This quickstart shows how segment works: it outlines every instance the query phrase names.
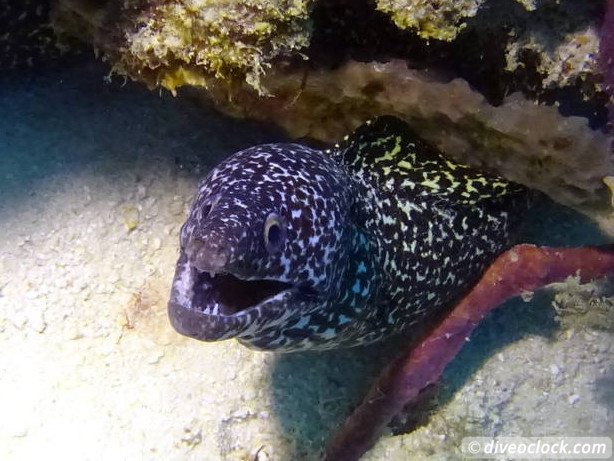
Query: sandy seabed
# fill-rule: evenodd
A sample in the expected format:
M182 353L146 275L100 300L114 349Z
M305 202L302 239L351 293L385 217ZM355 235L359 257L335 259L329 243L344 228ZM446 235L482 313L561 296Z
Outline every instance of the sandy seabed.
M228 153L257 143L279 141L282 135L268 128L229 119L195 105L188 99L148 91L136 84L104 83L105 68L86 63L19 82L4 82L0 88L0 422L0 459L14 461L43 459L104 460L314 461L324 440L366 390L374 374L393 355L387 348L284 355L250 351L234 341L207 344L181 337L172 330L166 318L166 304L177 255L177 235L201 176ZM408 435L384 437L364 460L462 460L461 439L466 436L559 435L614 436L614 332L583 328L563 329L554 322L549 296L541 295L530 303L510 303L490 317L447 371L438 398L425 425ZM552 230L569 224L553 222Z

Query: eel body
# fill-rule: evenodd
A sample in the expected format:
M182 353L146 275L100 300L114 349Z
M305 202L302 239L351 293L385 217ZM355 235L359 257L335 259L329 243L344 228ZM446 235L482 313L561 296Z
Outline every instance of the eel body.
M168 309L172 325L182 334L207 342L235 337L251 348L270 350L322 349L371 343L400 332L460 299L477 281L487 266L509 246L509 235L528 203L529 191L522 186L448 160L434 148L419 138L404 122L387 115L366 123L331 150L322 151L296 144L272 144L253 147L230 156L201 181L195 201L180 234L180 251Z

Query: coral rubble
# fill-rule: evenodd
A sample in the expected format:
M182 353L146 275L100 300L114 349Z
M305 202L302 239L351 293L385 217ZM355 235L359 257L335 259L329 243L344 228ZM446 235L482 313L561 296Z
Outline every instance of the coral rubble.
M603 283L594 282L583 284L576 278L571 278L557 286L561 289L555 293L553 303L556 313L556 318L564 329L597 329L614 331L614 296L613 287Z

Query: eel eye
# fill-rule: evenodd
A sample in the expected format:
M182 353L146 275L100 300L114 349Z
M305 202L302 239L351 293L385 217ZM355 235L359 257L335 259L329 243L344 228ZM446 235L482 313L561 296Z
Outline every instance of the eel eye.
M285 240L286 232L286 227L283 219L275 213L270 213L265 220L264 229L264 241L267 251L272 254L280 250Z

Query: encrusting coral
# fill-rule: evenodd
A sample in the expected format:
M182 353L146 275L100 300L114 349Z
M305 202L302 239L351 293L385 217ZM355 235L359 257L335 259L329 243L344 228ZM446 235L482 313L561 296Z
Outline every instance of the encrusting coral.
M234 116L272 121L282 126L294 137L310 137L330 142L335 141L366 119L383 114L395 115L409 122L420 134L456 160L486 169L494 170L509 178L542 190L560 202L577 207L604 204L610 200L602 179L614 173L608 137L589 128L586 119L579 117L563 117L556 108L537 104L517 94L512 95L499 107L492 106L463 80L441 81L427 72L411 70L400 60L387 63L365 63L351 62L333 71L296 72L279 74L269 73L263 82L274 97L262 99L246 86L229 95L221 88L216 88L214 82L203 82L209 89L208 95L217 107Z
M408 121L420 134L457 160L501 173L507 177L542 190L560 202L578 207L607 204L610 196L601 179L614 173L614 166L607 136L590 128L586 118L561 116L556 105L539 105L519 93L502 93L500 106L495 107L462 79L441 78L441 71L409 69L405 60L386 59L387 63L347 61L336 68L319 64L326 47L308 47L316 31L319 37L335 28L329 24L314 30L313 11L325 3L314 0L237 1L193 0L110 0L93 3L82 0L61 0L54 13L55 24L66 32L72 32L93 43L117 73L174 91L184 85L202 88L206 98L231 115L276 122L294 136L307 136L332 142L367 119L380 114L393 114ZM559 88L583 81L577 89L580 100L595 92L596 26L595 7L583 7L569 0L551 15L549 26L567 24L555 37L559 47L546 47L534 37L544 37L543 12L555 8L550 2L497 0L513 10L516 23L522 15L542 14L533 21L511 30L500 56L501 65L509 71L522 68L529 48L540 58L533 61L541 79L536 86ZM414 30L420 36L444 38L451 24L478 14L466 29L493 31L506 14L481 4L495 4L495 0L468 0L463 2L383 1L356 3L356 9L363 8L380 25L384 9L397 23ZM343 19L333 23L349 29L349 38L362 47L359 23L355 37ZM409 15L424 15L430 21L409 21ZM340 15L352 6L337 0ZM412 40L407 34L381 40ZM377 46L371 59L380 59ZM530 92L531 82L522 91ZM577 16L579 24L570 23Z
M590 84L594 85L595 80L591 78L595 68L599 45L599 38L595 26L587 26L581 30L568 32L562 40L554 41L550 39L545 41L543 32L538 29L527 33L517 40L509 43L506 50L507 65L506 70L515 71L526 65L526 57L527 53L536 57L536 71L543 76L542 85L546 88L550 88L573 85L577 80L588 79Z
M156 1L130 0L125 2L107 1L104 8L89 8L84 12L83 1L65 0L58 5L55 16L61 30L83 35L83 23L87 24L86 30L95 30L86 34L112 63L114 71L143 81L151 87L162 86L172 90L176 87L193 83L188 76L193 72L228 80L238 79L246 81L255 88L260 89L260 79L274 58L305 48L309 43L310 33L308 11L309 0L279 0L264 2L256 0L227 1L201 0L154 2Z
M596 91L595 80L587 77L596 72L597 32L603 11L598 2L531 0L465 0L461 2L446 0L355 0L274 0L263 2L248 0L229 2L225 0L132 0L126 1L58 0L54 10L54 24L61 33L80 36L95 46L117 71L153 86L174 87L192 83L180 77L186 69L226 80L245 79L258 88L259 78L267 69L305 58L315 61L345 45L360 50L360 61L380 60L387 57L408 58L412 63L447 68L451 57L458 56L462 62L452 66L471 82L471 72L482 72L483 61L496 61L489 78L494 81L503 80L495 85L528 91L582 84L582 94L590 96ZM309 46L313 37L335 36L326 49ZM319 15L334 16L321 24L313 19Z
M453 2L442 0L429 1L419 0L377 0L377 9L389 14L396 25L401 29L412 28L416 30L419 36L426 39L453 40L466 25L465 19L476 15L480 7L486 0L465 0Z
M507 72L523 72L523 68L532 67L540 77L539 84L544 88L566 87L581 82L588 92L594 91L596 80L591 77L596 67L599 44L598 24L593 20L600 5L596 2L591 5L584 5L580 2L568 1L555 3L542 0L516 0L516 8L512 1L500 2L481 0L465 0L460 2L412 0L377 0L377 8L389 14L396 25L401 29L412 29L419 36L425 39L452 41L466 28L475 28L480 36L492 36L495 28L502 27L510 32L507 37L497 37L503 46Z

